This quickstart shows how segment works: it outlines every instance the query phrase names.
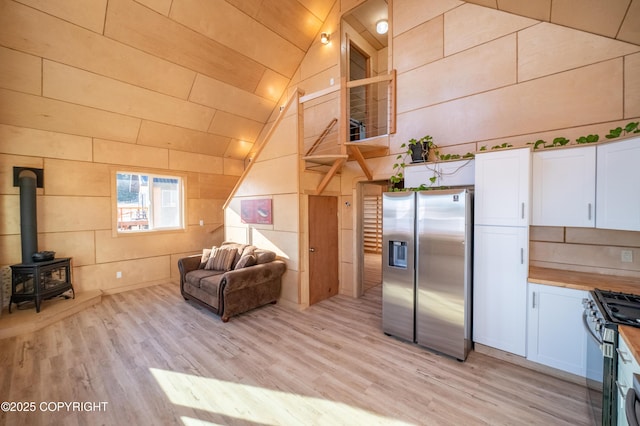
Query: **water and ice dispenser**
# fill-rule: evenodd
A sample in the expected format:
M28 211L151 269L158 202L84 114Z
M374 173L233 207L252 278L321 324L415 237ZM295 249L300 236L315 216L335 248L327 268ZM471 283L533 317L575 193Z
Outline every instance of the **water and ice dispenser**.
M407 241L389 241L389 266L393 267L397 267L407 269L408 245Z

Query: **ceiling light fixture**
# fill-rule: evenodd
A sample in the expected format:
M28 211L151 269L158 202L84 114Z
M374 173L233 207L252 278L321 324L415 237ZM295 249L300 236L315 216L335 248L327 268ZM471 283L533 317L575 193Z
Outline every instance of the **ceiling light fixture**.
M376 32L379 34L386 34L388 30L389 27L388 22L386 19L381 19L383 20L379 20L376 24Z
M325 45L329 44L330 40L330 35L329 33L323 32L322 34L321 32L320 39L321 43Z

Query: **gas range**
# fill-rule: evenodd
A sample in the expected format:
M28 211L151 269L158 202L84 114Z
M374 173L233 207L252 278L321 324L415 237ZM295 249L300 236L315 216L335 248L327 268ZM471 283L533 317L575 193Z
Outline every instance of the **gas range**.
M618 326L623 325L640 327L640 296L618 292L596 289L590 292L588 298L584 300L583 322L586 330L591 338L589 344L594 348L587 351L587 371L600 372L587 378L590 402L597 425L610 426L617 425L617 403L619 396L617 381L617 358L616 349L618 345Z
M629 326L640 327L640 296L617 292L595 289L593 292L594 298L602 308L601 312L605 320L610 323Z

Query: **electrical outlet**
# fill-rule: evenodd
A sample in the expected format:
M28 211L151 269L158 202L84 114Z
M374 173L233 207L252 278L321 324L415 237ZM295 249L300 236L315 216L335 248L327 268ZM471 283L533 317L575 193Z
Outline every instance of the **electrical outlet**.
M202 219L199 220L199 225L202 226L204 226L204 220Z
M632 263L633 261L633 251L631 250L622 250L621 253L621 261L627 263Z
M116 278L118 279L122 278L122 273L121 271L117 271L116 274Z

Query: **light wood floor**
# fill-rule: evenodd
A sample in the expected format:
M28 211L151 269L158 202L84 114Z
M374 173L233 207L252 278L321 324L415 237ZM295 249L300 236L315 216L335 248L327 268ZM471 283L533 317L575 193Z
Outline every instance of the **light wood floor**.
M59 424L64 425L194 425L198 424L269 425L373 425L377 424L450 425L590 424L585 388L474 352L462 363L384 335L381 331L381 288L376 286L359 299L338 295L298 313L277 305L269 305L222 323L218 317L181 299L177 286L168 284L104 297L101 303L36 332L0 341L0 388L2 401L36 402L36 413L0 413L0 423L11 425ZM41 411L41 402L107 402L103 412Z

